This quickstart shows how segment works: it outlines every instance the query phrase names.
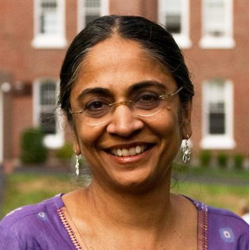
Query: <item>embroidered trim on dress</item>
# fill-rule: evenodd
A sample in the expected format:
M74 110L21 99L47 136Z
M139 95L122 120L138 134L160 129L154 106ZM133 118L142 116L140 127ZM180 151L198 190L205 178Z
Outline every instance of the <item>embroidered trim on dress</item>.
M201 250L208 250L208 206L202 203L201 206L201 210L198 209L198 249ZM78 250L83 250L75 235L75 234L68 222L64 213L63 208L59 209L58 208L57 212L59 216L61 221L65 228L73 244L76 248ZM195 205L198 207L198 204Z
M206 205L202 203L201 206L201 211L202 221L201 219L202 226L201 231L202 229L202 240L201 238L202 242L202 250L207 250L208 248L208 209L207 205Z
M72 242L76 248L78 250L83 250L76 237L74 232L70 226L66 218L62 208L60 209L57 210L57 211L62 223L64 226Z

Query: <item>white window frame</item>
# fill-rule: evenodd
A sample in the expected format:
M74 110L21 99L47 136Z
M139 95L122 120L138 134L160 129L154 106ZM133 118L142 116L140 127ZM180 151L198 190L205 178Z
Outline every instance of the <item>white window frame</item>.
M201 48L208 49L230 49L234 47L235 46L235 42L233 38L233 0L224 0L225 7L224 12L225 10L225 17L226 21L225 30L225 35L221 37L215 37L208 34L206 34L205 14L206 8L206 2L210 0L202 0L202 37L199 44Z
M65 0L57 0L58 4L58 9L57 13L58 23L60 24L58 34L41 34L40 31L40 19L39 21L40 13L40 1L42 0L34 0L34 38L32 41L32 46L35 48L40 49L59 49L64 48L67 46L67 42L65 36Z
M182 0L181 19L181 33L179 34L173 34L173 36L175 40L180 47L184 49L190 48L192 45L192 43L190 39L190 0ZM168 0L158 0L158 22L164 26L165 19L166 13L166 1Z
M11 84L8 82L3 82L0 86L0 163L3 163L4 159L4 94L9 93L11 90Z
M45 135L44 141L44 145L48 148L52 149L56 149L62 147L64 143L64 138L63 129L59 126L63 126L63 120L60 115L58 111L56 111L56 133L54 134L49 134ZM40 111L41 113L40 106L40 85L46 81L47 80L51 80L55 82L57 88L58 90L59 83L58 81L51 78L43 78L41 79L37 79L34 81L33 88L34 88L33 95L33 122L34 126L38 127L40 124ZM57 96L55 96L55 97L57 101Z
M202 106L202 131L203 137L200 144L201 148L206 149L231 149L235 148L236 144L233 138L233 109L234 105L233 100L234 102L233 89L233 83L229 80L227 80L223 81L225 93L225 116L226 114L225 121L225 134L221 135L213 135L209 134L208 129L209 118L206 114L207 106L209 102L209 84L213 84L216 80L209 80L205 82L204 83L202 89L202 99L203 97Z
M85 16L87 11L84 4L85 0L78 0L78 23L77 28L78 26L78 32L79 32L86 26L85 19L83 16ZM100 0L101 2L100 16L108 15L109 13L109 0Z
M3 94L1 88L0 90L0 163L3 163L3 120L4 122L3 117Z

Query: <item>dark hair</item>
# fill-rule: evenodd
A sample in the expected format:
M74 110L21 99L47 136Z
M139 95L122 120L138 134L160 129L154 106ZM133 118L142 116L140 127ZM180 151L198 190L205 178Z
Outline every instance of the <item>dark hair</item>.
M77 35L71 44L67 52L61 69L60 78L60 85L59 104L61 108L66 114L69 121L71 121L72 117L70 111L70 94L72 86L77 77L80 67L90 48L104 40L116 34L122 38L136 41L156 59L160 63L161 63L167 72L171 73L176 82L179 87L183 86L183 90L179 94L182 105L183 106L189 102L194 94L193 87L187 67L186 67L182 53L173 38L172 35L159 25L142 17L134 16L121 16L112 15L101 17L90 23Z

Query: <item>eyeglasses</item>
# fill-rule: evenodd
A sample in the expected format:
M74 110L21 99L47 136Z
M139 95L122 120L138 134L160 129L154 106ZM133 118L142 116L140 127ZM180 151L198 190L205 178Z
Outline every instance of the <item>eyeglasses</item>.
M168 100L172 97L178 94L184 87L180 87L178 90L173 93L169 94L159 94L159 91L151 90L146 90L140 91L134 95L132 95L132 99L130 100L118 102L113 102L108 99L104 97L97 97L93 98L89 101L85 102L82 109L78 111L69 111L73 115L81 115L81 118L85 124L92 126L96 126L104 124L108 122L112 119L112 115L116 108L121 105L125 105L129 108L131 112L140 117L147 117L152 116L156 114L161 111L164 107L164 101Z

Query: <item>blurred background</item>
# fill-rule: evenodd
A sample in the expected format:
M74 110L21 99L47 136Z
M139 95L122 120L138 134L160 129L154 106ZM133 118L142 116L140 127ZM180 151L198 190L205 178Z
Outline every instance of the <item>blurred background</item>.
M188 166L182 164L177 160L175 175L179 181L173 180L173 192L179 192L212 205L227 208L239 214L246 213L248 208L249 160L249 83L248 75L249 69L249 1L245 0L122 0L0 0L0 174L0 218L13 209L23 205L37 202L60 192L66 192L75 188L71 181L70 173L74 164L71 137L71 132L56 105L60 68L66 51L73 38L91 21L100 16L109 14L130 15L140 15L159 23L172 33L177 43L182 50L195 88L195 97L193 103L193 135L189 143L192 150L192 159Z

